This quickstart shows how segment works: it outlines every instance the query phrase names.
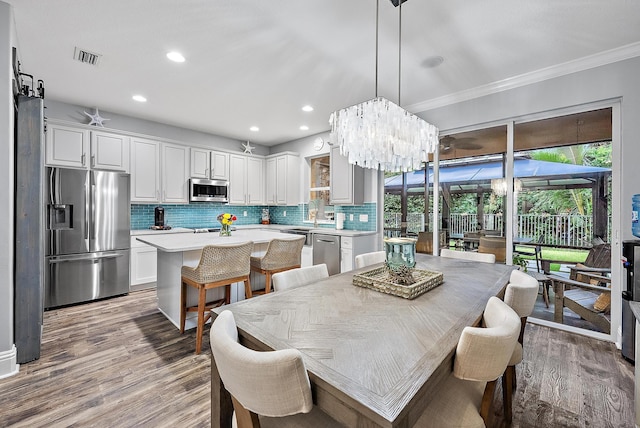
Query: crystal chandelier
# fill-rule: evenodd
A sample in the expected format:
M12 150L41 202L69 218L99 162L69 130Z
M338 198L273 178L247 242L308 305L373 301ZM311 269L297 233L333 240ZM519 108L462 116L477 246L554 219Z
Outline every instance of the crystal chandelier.
M331 126L331 141L340 145L341 154L348 157L349 162L363 167L395 172L422 169L422 162L428 161L428 154L434 152L438 142L438 128L400 107L400 41L399 37L399 68L398 105L377 94L378 66L378 18L379 0L376 4L376 95L373 99L337 111L331 114L329 121ZM401 0L400 5L400 20L399 31L401 35Z
M498 196L505 196L507 192L507 182L505 178L500 178L496 179L491 179L491 188L493 193ZM514 178L514 193L520 192L522 189L522 182L519 178Z

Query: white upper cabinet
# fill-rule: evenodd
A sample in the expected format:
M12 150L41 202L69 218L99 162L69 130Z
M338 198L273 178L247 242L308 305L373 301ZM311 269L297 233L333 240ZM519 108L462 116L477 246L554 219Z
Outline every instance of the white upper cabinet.
M185 146L167 144L145 139L133 138L131 142L131 202L161 203L188 203L188 197L187 182L189 169L189 148Z
M217 180L229 181L229 154L221 152L212 151L198 148L191 148L190 177Z
M141 202L158 203L161 199L160 191L161 187L160 176L160 143L155 141L137 138L133 138L131 142L131 202Z
M212 151L210 156L211 160L211 167L210 178L214 180L223 180L227 181L230 179L229 168L229 154L227 153Z
M264 160L259 158L233 154L229 156L229 204L240 205L255 205L264 203Z
M364 202L364 169L360 167L350 164L347 157L341 155L339 146L332 146L330 154L330 191L331 205L362 205Z
M266 173L265 188L265 203L269 205L277 205L277 199L276 195L277 191L277 160L274 156L266 159L265 164Z
M267 204L278 205L296 205L300 202L299 199L300 164L298 155L290 154L281 154L266 158L266 189L265 200Z
M247 160L247 203L251 205L264 204L264 159L248 157Z
M51 124L47 126L46 145L46 164L50 166L103 169L129 172L130 142L130 137L104 131L90 130L55 124Z
M247 182L246 157L241 155L230 155L230 162L229 199L229 204L242 205L247 203L247 195L246 190Z
M162 182L162 202L169 203L188 203L188 188L187 184L189 169L189 148L185 146L173 145L162 143L162 166L161 170Z
M85 168L89 167L87 156L89 148L89 131L84 129L75 128L67 126L48 124L46 134L45 153L46 165L52 166Z
M210 179L210 151L208 150L196 148L190 148L190 177L193 178Z
M99 131L91 131L91 168L129 172L130 146L130 138L126 136Z

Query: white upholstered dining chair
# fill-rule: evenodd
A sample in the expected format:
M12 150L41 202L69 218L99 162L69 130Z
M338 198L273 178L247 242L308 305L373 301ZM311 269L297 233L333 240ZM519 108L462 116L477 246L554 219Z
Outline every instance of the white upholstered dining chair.
M485 253L481 253L470 251L458 251L447 249L442 249L440 255L442 257L468 260L472 261L476 261L488 263L495 263L496 259L495 254Z
M355 268L357 269L361 268L386 261L386 255L385 251L378 251L374 252L371 252L358 255L355 258Z
M504 372L515 347L520 329L520 320L517 314L506 304L496 297L490 297L483 315L483 327L465 327L459 340L454 358L453 371L449 377L443 380L440 387L417 422L413 427L473 427L484 428L488 423L496 381Z
M238 332L232 312L224 310L214 320L210 330L210 342L215 365L226 390L231 394L234 409L233 418L233 427L244 428L268 428L307 427L311 428L338 427L343 426L313 405L309 378L300 352L294 348L275 351L260 352L249 349L238 343Z
M282 291L288 289L306 285L329 277L328 270L326 264L319 264L317 265L288 270L283 272L277 273L272 276L272 283L274 291Z
M515 365L519 364L523 359L523 336L527 319L533 311L538 294L538 282L535 278L520 270L514 270L511 274L509 283L505 292L504 300L518 315L521 319L521 326L518 341L502 379L503 393L503 402L505 419L509 424L512 419L512 400L513 390L516 385L516 376Z

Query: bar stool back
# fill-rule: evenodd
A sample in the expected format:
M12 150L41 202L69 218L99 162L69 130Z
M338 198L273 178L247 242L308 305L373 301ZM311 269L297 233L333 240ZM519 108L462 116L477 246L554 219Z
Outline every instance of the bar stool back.
M269 243L265 253L251 256L251 270L265 275L265 287L264 291L256 291L252 294L262 294L271 292L271 278L272 274L300 267L302 249L306 238L303 236L295 239L272 239Z
M253 241L236 245L210 245L203 248L201 258L197 267L182 266L181 273L181 299L180 332L184 333L186 317L186 312L197 312L196 354L201 353L203 326L211 315L209 311L213 308L230 302L230 287L232 283L244 282L246 298L251 298L250 276L250 258L253 247ZM207 303L206 294L207 290L225 286L225 298ZM187 307L187 286L193 287L198 290L198 306Z

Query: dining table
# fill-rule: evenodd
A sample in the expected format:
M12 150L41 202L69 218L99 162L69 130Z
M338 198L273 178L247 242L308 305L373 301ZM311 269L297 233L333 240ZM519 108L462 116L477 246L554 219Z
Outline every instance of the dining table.
M451 374L456 347L463 328L480 324L485 306L491 296L502 296L514 267L502 264L492 264L417 254L415 269L442 272L443 283L412 299L400 297L376 290L354 285L353 276L381 266L375 265L333 276L308 285L256 297L214 309L213 318L226 309L233 313L238 329L240 343L254 350L267 351L294 348L300 351L309 376L315 405L347 427L411 427L416 422L444 379ZM233 411L230 394L225 390L212 357L211 372L211 427L230 427Z

